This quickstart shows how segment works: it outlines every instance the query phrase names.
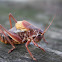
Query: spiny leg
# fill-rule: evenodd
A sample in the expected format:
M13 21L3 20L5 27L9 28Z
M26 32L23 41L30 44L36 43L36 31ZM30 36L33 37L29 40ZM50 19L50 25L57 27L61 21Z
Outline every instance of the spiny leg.
M36 60L36 58L34 58L32 54L28 48L28 46L31 41L27 41L26 45L25 43L26 48L28 51L30 55L33 59L34 60Z
M32 40L33 44L45 52L45 50L39 46L38 45L32 38Z
M12 46L13 48L10 49L8 53L12 52L15 48L14 44L13 44L4 32L1 28L0 29L5 36L8 41Z
M9 16L10 28L12 28L12 27L11 16L16 24L17 22L17 21L10 12Z
M20 44L21 42L21 38L16 34L12 33L7 30L0 24L0 30L2 28L13 40L18 41L19 41ZM5 34L2 30L1 30L8 40L10 44L11 44L13 48L7 53L9 53L15 49L15 46L14 45L10 40Z
M22 40L18 35L14 33L9 31L6 29L0 24L0 27L11 37L14 41L18 41L21 45L22 41L21 43Z

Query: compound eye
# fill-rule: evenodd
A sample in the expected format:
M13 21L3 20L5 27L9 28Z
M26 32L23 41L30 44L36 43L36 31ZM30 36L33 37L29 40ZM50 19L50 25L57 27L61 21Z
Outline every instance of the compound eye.
M37 35L40 36L41 36L41 34Z

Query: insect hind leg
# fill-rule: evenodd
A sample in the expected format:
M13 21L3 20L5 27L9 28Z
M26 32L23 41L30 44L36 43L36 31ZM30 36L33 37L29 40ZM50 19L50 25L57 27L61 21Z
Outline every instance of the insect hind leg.
M12 52L15 48L14 44L10 40L4 32L4 31L3 31L4 29L2 28L2 25L0 24L0 29L3 34L11 45L12 45L12 48L9 51L8 53ZM1 29L2 28L2 29ZM3 30L2 29L3 29Z
M15 19L11 13L9 13L9 17L10 27L11 29L12 27L11 16L12 18L16 24L17 22L17 20Z

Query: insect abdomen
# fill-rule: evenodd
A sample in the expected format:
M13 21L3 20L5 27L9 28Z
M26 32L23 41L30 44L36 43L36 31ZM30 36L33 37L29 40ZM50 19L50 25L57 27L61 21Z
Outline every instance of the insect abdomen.
M27 37L26 39L27 34L24 32L20 32L16 34L19 35L22 40L21 43L18 41L13 40L10 36L7 35L7 36L9 39L13 44L17 44L26 43L27 41ZM0 41L6 44L10 44L6 37L2 34L0 34Z
M1 41L2 42L6 44L8 44L9 43L5 37L1 35L0 39Z

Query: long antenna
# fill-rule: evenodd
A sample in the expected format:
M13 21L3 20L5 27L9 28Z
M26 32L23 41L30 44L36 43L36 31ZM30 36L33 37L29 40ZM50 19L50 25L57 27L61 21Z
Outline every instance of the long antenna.
M46 32L52 23L54 19L56 16L57 15L55 15L49 26L48 25L47 29L45 28L44 32L40 35L42 35Z
M46 24L46 26L44 30L45 31L47 27L48 24ZM49 22L52 16L50 17L48 22Z

